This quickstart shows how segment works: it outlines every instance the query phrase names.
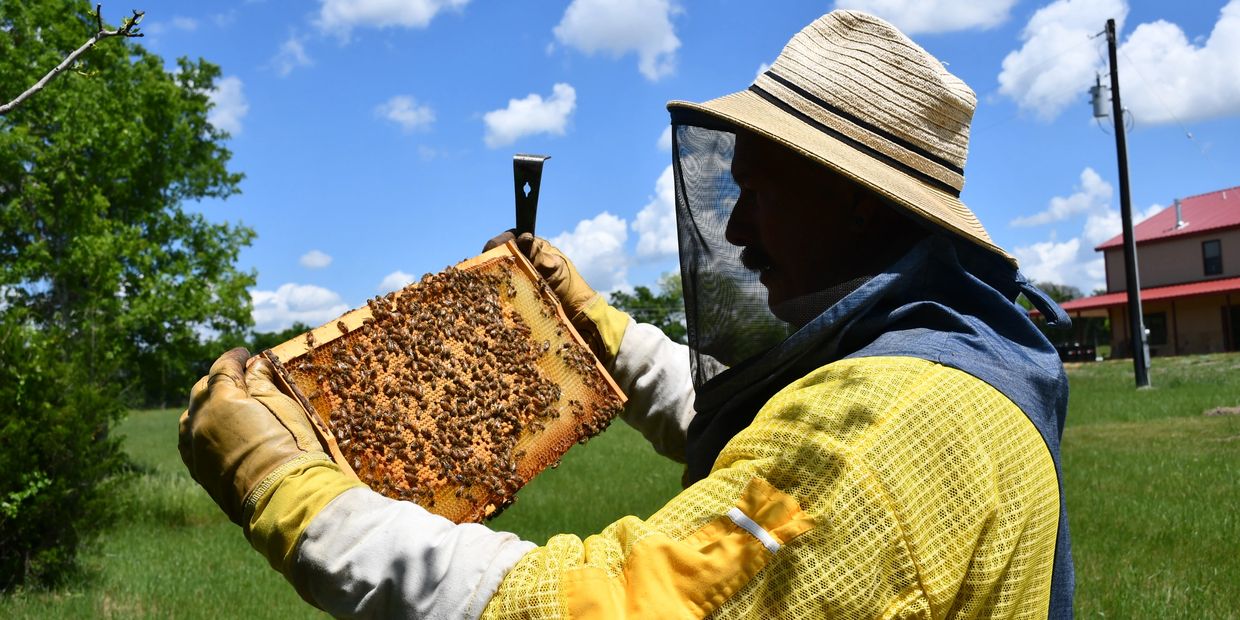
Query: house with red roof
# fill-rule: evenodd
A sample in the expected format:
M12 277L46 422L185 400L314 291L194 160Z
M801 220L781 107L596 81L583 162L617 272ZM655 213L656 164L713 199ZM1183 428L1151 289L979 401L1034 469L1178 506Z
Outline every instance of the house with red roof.
M1240 350L1240 186L1176 200L1173 205L1134 226L1142 305L1151 355L1178 355ZM1128 329L1126 282L1122 235L1118 235L1094 248L1104 254L1107 287L1105 294L1068 301L1060 305L1073 317L1110 317L1113 356L1131 356Z

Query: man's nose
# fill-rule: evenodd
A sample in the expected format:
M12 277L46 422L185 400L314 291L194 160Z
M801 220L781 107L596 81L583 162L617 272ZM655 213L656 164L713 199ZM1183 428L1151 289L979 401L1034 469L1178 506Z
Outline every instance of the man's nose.
M753 237L753 206L754 198L752 192L742 189L729 217L725 231L725 239L730 243L737 246L745 246L751 244Z

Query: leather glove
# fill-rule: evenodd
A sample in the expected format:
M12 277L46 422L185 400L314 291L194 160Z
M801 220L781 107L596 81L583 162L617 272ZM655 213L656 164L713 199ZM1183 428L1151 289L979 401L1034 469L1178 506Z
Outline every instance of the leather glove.
M243 347L225 352L212 366L209 375L200 379L191 391L190 405L179 421L179 450L183 461L193 477L208 493L233 522L246 528L255 504L269 487L289 471L309 461L330 460L309 421L297 403L277 389L273 382L273 369L266 359L259 357L246 369L249 354Z
M614 359L630 319L627 314L609 305L604 297L588 285L570 261L560 250L544 239L526 233L517 238L510 229L488 241L484 248L484 252L515 239L517 247L529 260L557 297L571 322L596 355L609 367Z

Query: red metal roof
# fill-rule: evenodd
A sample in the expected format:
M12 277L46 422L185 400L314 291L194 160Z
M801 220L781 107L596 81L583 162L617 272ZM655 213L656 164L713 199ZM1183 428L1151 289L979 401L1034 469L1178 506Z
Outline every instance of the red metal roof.
M1141 294L1142 303L1154 301L1221 293L1240 292L1240 277L1229 278L1142 289ZM1081 311L1127 304L1127 292L1121 291L1096 296L1076 299L1059 304L1066 312ZM1235 300L1240 304L1240 299Z
M1141 244L1184 235L1196 234L1218 229L1240 226L1240 186L1181 199L1182 218L1186 224L1177 228L1174 204L1134 226L1134 232L1137 244ZM1121 233L1094 248L1098 251L1122 246L1123 239Z

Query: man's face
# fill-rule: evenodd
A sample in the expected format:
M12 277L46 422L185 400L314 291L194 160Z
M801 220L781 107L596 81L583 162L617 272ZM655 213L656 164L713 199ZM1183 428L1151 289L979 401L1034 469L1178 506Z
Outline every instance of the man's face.
M768 304L773 307L799 296L819 291L852 278L865 250L860 243L866 222L861 212L870 211L862 190L845 178L771 141L746 133L738 133L731 172L740 189L740 195L726 227L726 240L743 248L741 258L745 266L760 273L760 280L768 291Z

